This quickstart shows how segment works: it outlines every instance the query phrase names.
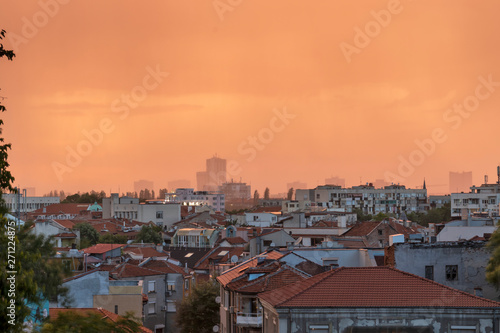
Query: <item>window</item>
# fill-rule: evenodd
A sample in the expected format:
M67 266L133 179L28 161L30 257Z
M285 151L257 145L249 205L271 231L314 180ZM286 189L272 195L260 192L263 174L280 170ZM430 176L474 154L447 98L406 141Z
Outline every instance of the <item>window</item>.
M267 247L271 246L272 241L270 240L264 240L263 243L264 246Z
M156 313L156 300L154 299L150 299L148 305L148 314L152 314Z
M329 325L309 325L309 332L314 333L329 333Z
M185 279L184 284L185 291L186 290L190 289L189 288L189 279Z
M378 235L383 235L383 230L378 230Z
M258 220L258 216L253 216L253 221L257 221Z
M167 284L167 290L170 291L175 291L176 289L175 282L172 282L168 281Z
M148 293L156 292L155 291L155 281L149 281L148 284Z
M451 281L453 281L458 279L458 266L456 265L446 265L445 270L446 276L446 280Z
M156 214L156 218L159 219L163 219L163 211L157 211Z
M115 314L118 314L118 305L115 305L115 311L114 309Z
M425 266L425 278L430 280L434 280L434 266Z

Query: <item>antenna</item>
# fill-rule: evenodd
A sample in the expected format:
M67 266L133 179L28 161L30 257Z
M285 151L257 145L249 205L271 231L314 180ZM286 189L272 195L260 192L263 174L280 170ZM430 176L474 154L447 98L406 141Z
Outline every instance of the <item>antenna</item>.
M497 166L497 176L498 178L497 183L500 184L500 166Z
M488 175L485 175L484 178L484 184L488 184Z

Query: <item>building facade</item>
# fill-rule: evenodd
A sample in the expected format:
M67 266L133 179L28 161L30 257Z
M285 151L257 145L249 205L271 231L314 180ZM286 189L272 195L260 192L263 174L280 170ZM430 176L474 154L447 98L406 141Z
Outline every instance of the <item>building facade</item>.
M2 197L5 201L5 205L14 216L14 213L19 210L20 213L25 213L32 212L38 209L54 204L60 203L60 197L46 197L28 196L24 196L22 192L18 194L8 193L2 194Z
M500 192L500 184L482 184L480 187L472 186L469 193L451 193L451 217L460 217L466 220L468 216L478 213L486 213L491 217L499 216Z
M225 197L224 193L220 192L202 191L195 191L191 188L179 188L173 193L168 193L166 196L166 201L171 202L178 203L184 206L207 206L216 211L225 212Z
M424 212L428 207L426 189L408 189L403 185L394 185L386 186L382 189L377 189L372 184L355 186L351 188L345 188L329 185L319 186L314 189L298 189L294 198L298 201L311 201L311 206L316 206L323 209L341 210L351 212L355 209L361 209L365 214L392 213L398 214L404 212Z

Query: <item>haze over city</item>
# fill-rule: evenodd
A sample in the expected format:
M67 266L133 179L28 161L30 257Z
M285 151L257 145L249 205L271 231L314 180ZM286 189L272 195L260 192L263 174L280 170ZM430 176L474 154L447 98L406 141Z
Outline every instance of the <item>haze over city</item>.
M260 191L269 186L272 193L285 192L287 183L300 180L312 188L332 176L345 177L347 187L381 179L420 188L425 177L429 194L448 192L448 171L472 171L474 185L482 184L484 175L495 181L498 158L500 90L500 49L497 43L499 2L492 1L391 1L321 2L256 0L227 2L129 1L58 2L58 7L45 7L36 2L9 2L0 13L1 28L8 32L3 44L17 53L13 62L0 61L0 95L5 106L3 136L13 146L8 158L18 187L35 187L39 195L54 189L69 191L101 190L126 192L132 190L135 179L153 180L156 188L166 187L169 180L186 179L196 185L196 172L205 168L205 160L216 154L228 161L228 179L247 182Z

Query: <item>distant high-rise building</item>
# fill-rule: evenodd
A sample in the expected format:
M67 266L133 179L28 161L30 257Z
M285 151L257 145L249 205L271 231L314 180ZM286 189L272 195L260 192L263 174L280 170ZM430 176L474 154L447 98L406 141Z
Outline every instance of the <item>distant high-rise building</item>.
M32 197L36 196L36 188L34 187L27 187L25 188L26 192L26 196Z
M293 188L294 190L301 189L306 189L307 187L307 183L302 182L298 181L293 181L295 182L287 183L286 192L284 193L287 193L290 188Z
M335 185L340 186L343 188L345 188L345 180L346 179L335 176L335 177L326 178L325 180L325 184L328 185Z
M472 172L468 171L470 172L449 172L449 187L450 193L459 193L463 192L466 193L470 192L470 188L472 185Z
M376 179L374 183L373 181L373 186L376 188L384 188L385 186L389 186L390 184L383 179Z
M226 182L226 160L215 156L211 158L206 160L206 170L201 172L197 172L197 189L207 191L213 191L217 190L219 186Z
M251 186L245 183L241 182L236 182L230 181L232 182L222 184L218 190L225 194L225 199L228 201L232 200L249 199L251 198Z
M168 182L168 190L172 192L176 192L174 191L178 188L190 188L191 186L191 181L187 180L173 180Z
M154 185L153 181L143 180L137 180L139 181L134 181L134 191L138 193L140 193L141 190L145 190L146 189L150 190L150 191L154 189Z

